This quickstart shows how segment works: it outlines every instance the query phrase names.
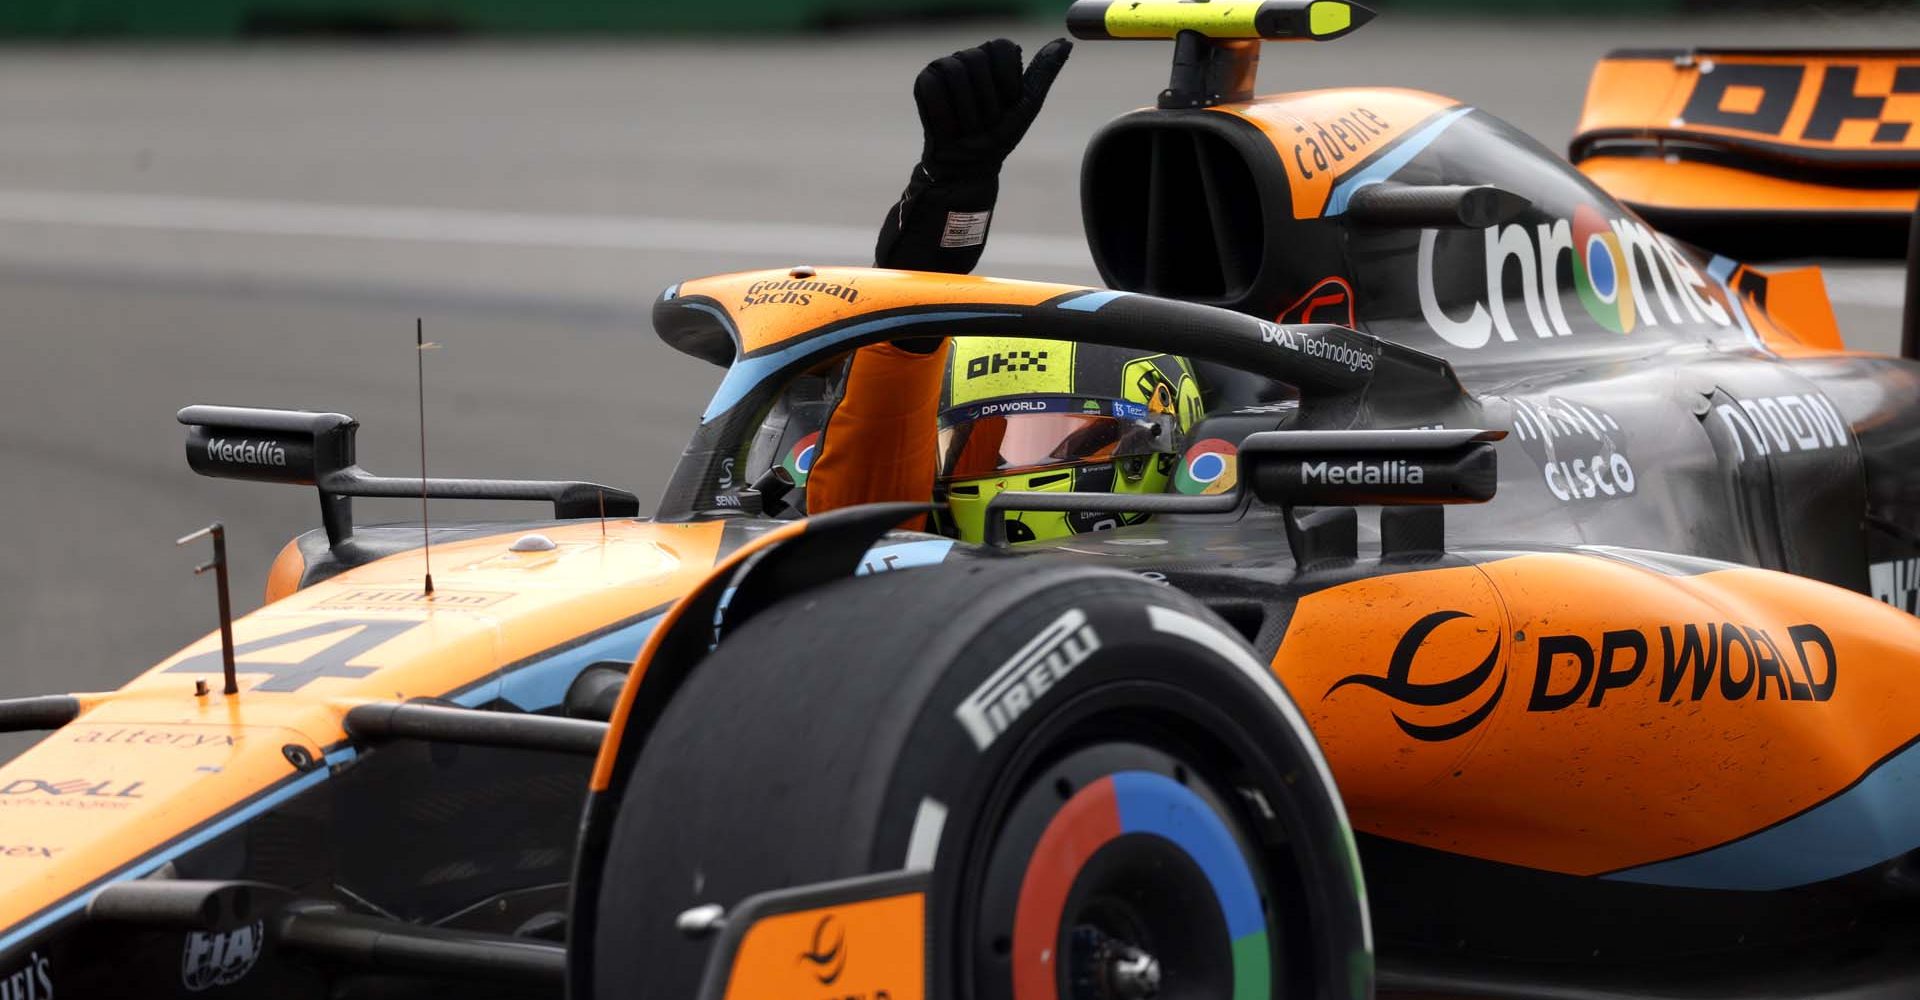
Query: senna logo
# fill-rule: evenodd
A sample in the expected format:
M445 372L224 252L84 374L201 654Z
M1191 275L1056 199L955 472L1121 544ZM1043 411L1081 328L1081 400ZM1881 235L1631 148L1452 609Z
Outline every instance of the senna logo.
M1450 620L1471 617L1463 611L1437 611L1422 618L1406 631L1396 646L1384 676L1358 673L1342 678L1329 688L1324 698L1353 683L1377 691L1403 704L1422 707L1441 707L1461 702L1485 687L1499 661L1502 642L1499 636L1479 664L1449 681L1418 683L1411 678L1415 657L1431 633ZM1416 739L1431 742L1450 740L1473 730L1491 714L1505 689L1506 673L1503 668L1491 694L1455 721L1437 725L1421 725L1409 721L1396 712L1392 716L1403 732Z
M833 984L844 971L848 956L845 931L839 924L831 912L822 916L814 929L809 949L801 954L800 959L815 966L814 975L821 984Z

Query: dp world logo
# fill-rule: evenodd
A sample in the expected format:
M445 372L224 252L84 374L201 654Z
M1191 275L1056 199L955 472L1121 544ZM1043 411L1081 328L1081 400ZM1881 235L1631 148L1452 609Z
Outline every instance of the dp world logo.
M833 914L829 913L821 917L813 932L811 944L808 951L802 953L800 959L813 965L816 978L823 984L833 984L843 972L848 956L844 929L836 920Z
M1351 684L1373 689L1405 705L1432 708L1468 703L1474 705L1453 721L1435 725L1415 724L1394 711L1393 719L1412 738L1429 742L1449 741L1473 730L1490 715L1504 691L1506 673L1503 668L1489 695L1470 701L1487 686L1498 662L1502 643L1499 636L1479 664L1447 680L1422 684L1411 679L1414 663L1431 633L1448 621L1470 617L1466 612L1447 610L1432 613L1416 621L1398 641L1384 676L1359 673L1342 678L1332 685L1324 698ZM1435 672L1444 658L1435 652L1428 655L1425 673Z

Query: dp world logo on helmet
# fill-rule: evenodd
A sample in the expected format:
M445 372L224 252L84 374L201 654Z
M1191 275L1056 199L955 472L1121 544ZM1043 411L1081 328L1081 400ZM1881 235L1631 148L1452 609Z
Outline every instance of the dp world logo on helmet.
M181 965L182 987L191 992L200 992L213 987L230 985L243 979L256 964L264 948L264 921L256 921L252 924L222 932L194 932L188 935L183 948Z

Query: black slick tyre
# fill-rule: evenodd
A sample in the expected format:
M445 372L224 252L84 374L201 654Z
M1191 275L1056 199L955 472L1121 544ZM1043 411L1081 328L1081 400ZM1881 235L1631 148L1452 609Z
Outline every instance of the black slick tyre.
M1186 595L1125 573L994 559L845 580L787 599L728 635L675 696L649 738L621 796L601 883L593 950L594 996L683 1000L696 994L710 944L675 930L676 915L705 903L731 907L755 892L907 868L933 869L927 908L931 996L972 1000L1359 998L1371 995L1372 968L1363 890L1344 813L1313 738L1269 670L1222 621Z

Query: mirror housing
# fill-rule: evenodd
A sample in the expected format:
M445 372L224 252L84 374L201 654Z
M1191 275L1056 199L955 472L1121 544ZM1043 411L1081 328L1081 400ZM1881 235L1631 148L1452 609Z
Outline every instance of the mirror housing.
M639 515L639 500L630 492L587 482L383 477L370 474L356 464L353 444L359 423L345 414L196 404L179 410L176 418L188 428L186 446L188 465L197 473L211 477L315 486L320 494L322 521L330 546L339 546L352 536L351 497L527 500L552 502L555 518L630 517Z
M1469 429L1431 430L1269 431L1248 436L1239 450L1240 474L1258 500L1281 506L1417 505L1479 503L1493 499L1498 483L1497 461L1492 442L1505 437L1505 431Z

